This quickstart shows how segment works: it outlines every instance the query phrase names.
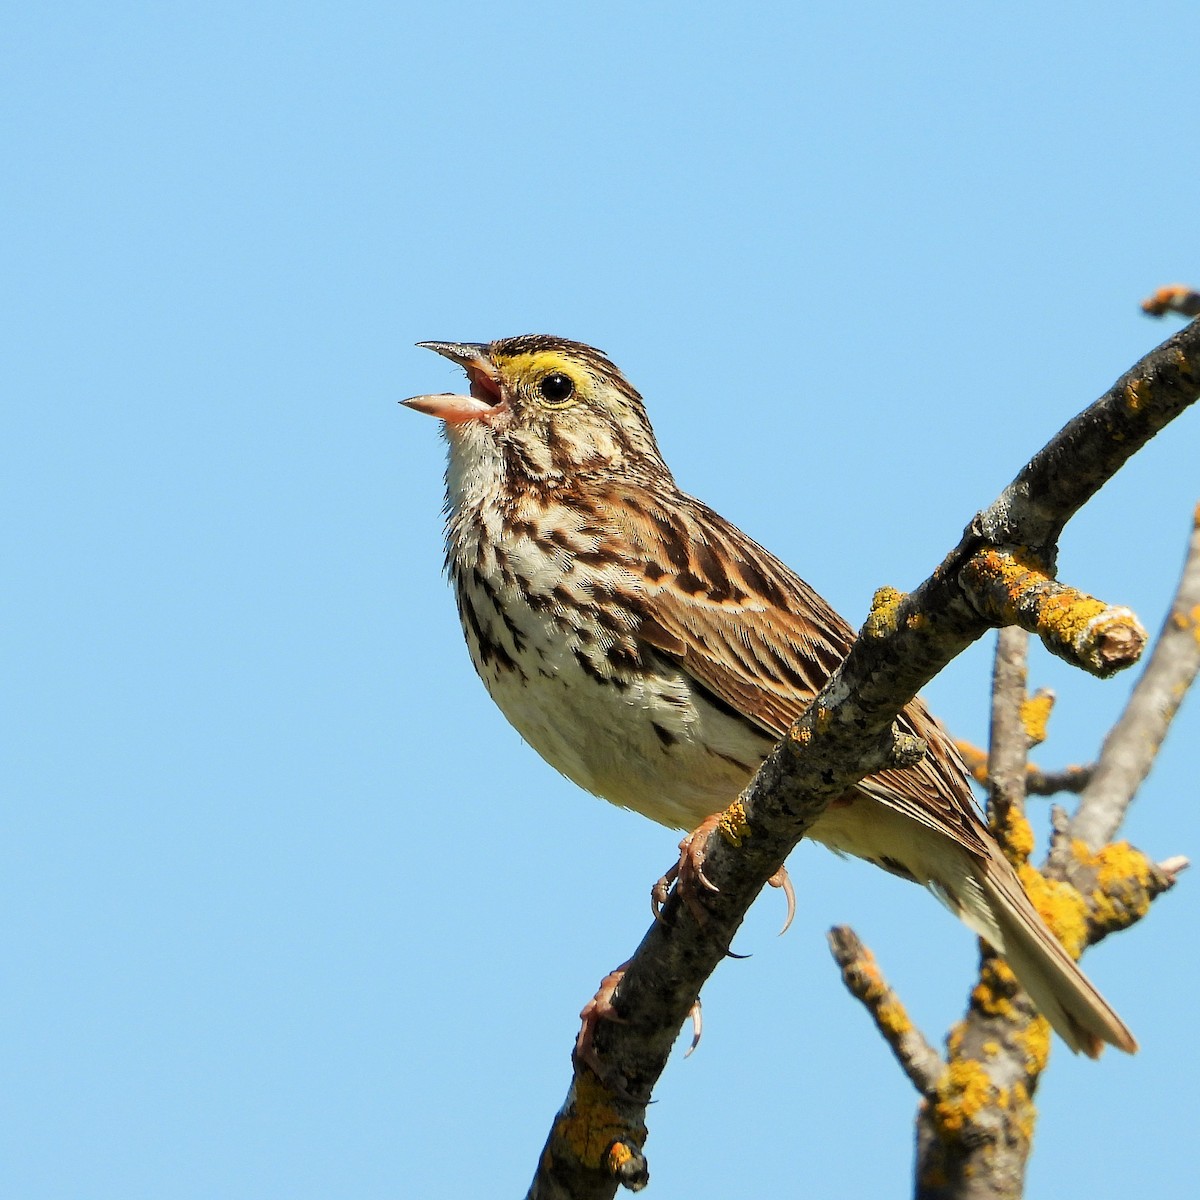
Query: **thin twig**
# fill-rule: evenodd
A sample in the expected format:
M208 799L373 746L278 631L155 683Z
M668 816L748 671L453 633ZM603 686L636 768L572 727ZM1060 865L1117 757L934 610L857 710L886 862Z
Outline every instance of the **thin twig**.
M1011 626L999 630L994 660L988 766L989 788L989 820L1001 846L1011 857L1014 852L1009 833L1014 822L1023 819L1027 757L1030 741L1022 716L1026 696L1028 635L1022 628Z
M1084 790L1069 833L1095 850L1114 837L1136 792L1149 771L1181 701L1200 668L1200 506L1194 514L1192 531L1178 588L1155 647L1121 717L1106 738L1092 780Z
M945 1065L941 1057L913 1022L901 1000L883 977L875 957L849 926L836 926L828 933L828 941L847 988L868 1010L882 1036L892 1050L906 1076L922 1096L929 1098L934 1096Z
M1169 313L1176 313L1190 318L1200 316L1200 293L1185 285L1176 284L1161 287L1141 303L1142 309L1147 315L1160 318Z
M1030 762L1026 767L1025 790L1027 796L1050 796L1062 793L1081 793L1090 781L1094 772L1095 764L1071 765L1055 770L1046 770ZM988 787L987 752L963 739L956 739L956 745L973 779L982 787Z

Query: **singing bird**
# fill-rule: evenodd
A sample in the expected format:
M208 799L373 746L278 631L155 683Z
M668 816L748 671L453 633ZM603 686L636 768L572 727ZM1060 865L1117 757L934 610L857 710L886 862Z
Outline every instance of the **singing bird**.
M480 343L422 342L466 371L469 393L416 396L402 403L441 420L449 449L446 479L446 563L472 662L496 704L525 740L555 768L586 790L671 828L691 829L732 803L779 738L805 709L848 651L853 632L823 599L784 564L677 484L663 459L641 397L604 353L578 342L541 334ZM902 713L901 724L927 741L928 753L917 766L872 774L828 808L808 833L812 839L930 888L971 928L1002 953L1039 1010L1071 1048L1095 1057L1106 1042L1132 1053L1134 1037L1042 921L977 810L960 756L947 732L917 699Z

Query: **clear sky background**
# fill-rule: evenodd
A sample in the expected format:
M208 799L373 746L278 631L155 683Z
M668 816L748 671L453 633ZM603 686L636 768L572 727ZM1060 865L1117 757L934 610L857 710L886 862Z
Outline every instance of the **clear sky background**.
M645 931L650 883L671 863L677 835L579 793L519 742L473 677L441 570L441 445L434 422L396 406L405 395L458 387L453 368L412 343L552 331L602 346L644 393L678 479L796 567L857 625L876 586L917 584L1035 449L1180 322L1146 320L1137 301L1162 282L1199 282L1194 3L854 4L67 4L10 5L0 46L3 177L4 794L3 1194L24 1200L361 1200L522 1195L566 1085L578 1009ZM706 1036L697 1055L670 1063L650 1114L651 1196L907 1195L914 1095L836 975L823 940L831 923L853 923L935 1041L961 1011L974 963L974 941L928 895L880 873L803 846L791 860L801 909L781 941L782 901L765 896L705 993ZM1197 880L1187 876L1145 923L1090 954L1087 967L1143 1041L1141 1054L1088 1063L1058 1050L1045 1080L1029 1196L1167 1195L1193 1172L1197 1123ZM1141 454L1066 531L1062 577L1159 626L1175 582L1200 486L1200 414L1190 413ZM1196 763L1200 700L1191 698L1130 818L1128 835L1156 857L1200 853ZM1060 693L1043 765L1089 760L1132 683L1076 675L1036 649L1030 675ZM928 689L935 708L962 736L985 739L990 646L981 644Z

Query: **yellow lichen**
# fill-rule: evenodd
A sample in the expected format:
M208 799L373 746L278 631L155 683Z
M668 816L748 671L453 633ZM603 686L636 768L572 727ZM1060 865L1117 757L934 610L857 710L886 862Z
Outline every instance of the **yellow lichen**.
M946 1140L960 1138L966 1128L973 1124L976 1118L992 1101L995 1089L983 1066L972 1059L955 1059L947 1067L938 1083L936 1100L933 1107L934 1120L940 1134Z
M1018 607L1023 591L1050 578L1034 562L1026 560L1022 553L1008 554L992 548L974 555L967 564L964 573L977 588L991 592L999 589L1000 595L991 597L997 602L1001 624L1017 624Z
M1019 809L1010 806L1004 810L1002 822L997 828L996 809L992 813L992 821L997 838L1007 857L1014 867L1019 868L1028 861L1035 847L1035 840L1032 825Z
M898 610L905 597L903 593L892 587L885 586L877 589L873 597L869 613L863 628L864 635L873 638L880 638L895 632L898 625Z
M1136 413L1144 404L1149 397L1150 389L1150 380L1139 378L1132 381L1125 389L1125 400L1130 411Z
M874 1010L876 1020L881 1029L896 1036L902 1035L912 1031L912 1022L902 1004L895 1000L877 1005Z
M946 1045L949 1058L954 1059L961 1055L967 1026L967 1022L963 1019L952 1026L946 1037Z
M1067 951L1074 958L1078 958L1087 944L1088 907L1085 899L1076 888L1067 883L1048 879L1034 868L1025 864L1018 871L1021 882L1039 914Z
M1072 850L1079 864L1095 872L1095 886L1087 897L1093 922L1102 929L1122 928L1141 918L1148 910L1152 899L1153 865L1148 857L1127 842L1111 843L1093 854L1084 842L1076 840L1072 844Z
M1013 1040L1017 1048L1023 1051L1025 1072L1029 1077L1035 1078L1041 1074L1048 1061L1051 1041L1050 1026L1047 1020L1039 1015L1028 1023L1024 1028L1015 1033Z
M1106 845L1093 855L1089 855L1089 862L1097 869L1097 883L1103 889L1108 889L1131 882L1145 888L1151 880L1152 864L1146 855L1126 841ZM1074 847L1078 855L1080 844L1076 841Z
M1060 644L1074 646L1078 651L1095 638L1100 629L1095 623L1108 611L1108 606L1096 599L1070 588L1064 588L1052 596L1045 598L1039 606L1036 623L1038 635Z
M1047 691L1024 700L1020 708L1020 719L1031 746L1039 745L1045 740L1047 733L1047 723L1054 704L1054 696Z
M735 847L740 847L744 838L750 836L751 830L747 820L745 808L740 798L733 802L722 812L717 827L726 840Z
M1196 640L1200 643L1200 604L1185 612L1175 612L1171 614L1170 622L1173 627L1180 630L1186 630L1190 628Z
M557 1132L576 1160L592 1168L602 1168L609 1148L622 1141L637 1145L646 1131L629 1127L611 1102L610 1093L590 1070L582 1070L573 1081L571 1100L557 1122Z
M985 962L980 972L979 979L971 993L971 1005L977 1011L987 1016L1009 1019L1013 1015L1012 996L1016 987L1015 977L1005 961L991 954Z

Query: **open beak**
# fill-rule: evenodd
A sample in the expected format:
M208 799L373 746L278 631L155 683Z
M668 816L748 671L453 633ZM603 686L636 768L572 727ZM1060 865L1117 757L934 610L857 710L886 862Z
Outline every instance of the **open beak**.
M448 393L417 396L401 401L403 405L453 424L490 417L504 408L504 396L494 368L486 355L485 344L429 341L417 344L421 347L430 349L464 367L470 384L470 395Z

